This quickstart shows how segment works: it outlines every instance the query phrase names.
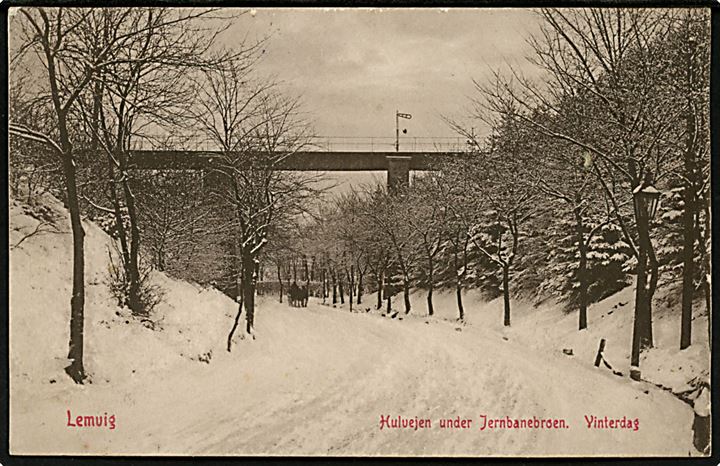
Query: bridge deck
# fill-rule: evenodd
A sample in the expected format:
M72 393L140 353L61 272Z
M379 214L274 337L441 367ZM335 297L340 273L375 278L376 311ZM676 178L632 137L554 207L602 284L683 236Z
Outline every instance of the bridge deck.
M463 157L463 152L391 152L339 151L335 152L305 151L289 155L277 166L279 170L299 171L384 171L389 169L389 160L398 157L409 159L409 170L431 170L441 165L443 161L455 157ZM130 152L130 162L133 167L139 169L203 169L209 168L216 164L221 154L215 151L136 150Z

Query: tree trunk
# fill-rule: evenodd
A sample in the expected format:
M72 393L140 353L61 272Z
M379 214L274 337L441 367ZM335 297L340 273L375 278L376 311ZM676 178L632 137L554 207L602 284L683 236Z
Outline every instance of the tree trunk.
M453 253L455 269L456 285L456 293L457 303L459 315L459 320L462 321L464 320L464 309L462 299L462 276L459 271L459 263L457 247L454 243Z
M354 280L354 268L352 264L350 267L350 271L348 276L349 282L349 308L350 312L353 312L353 303L354 295L353 297L354 285L355 285Z
M242 273L243 267L242 263L240 245L242 241L241 233L237 227L234 230L234 235L232 239L232 250L230 251L233 261L235 283L235 301L237 302L239 298L243 293L242 288Z
M690 186L686 185L684 199L685 204L684 208L683 229L683 265L682 288L681 327L680 349L685 349L691 345L692 322L692 305L694 290L694 249L695 231L693 218L694 216L694 196L691 192ZM690 195L686 194L690 191Z
M130 222L130 243L129 284L129 306L135 315L145 315L146 311L140 296L139 250L140 234L138 225L137 212L135 205L135 199L129 185L127 172L124 169L122 173L123 181L123 190L125 198L125 202ZM127 156L123 155L121 160Z
M382 296L384 285L384 270L380 270L377 277L377 310L380 310L382 307Z
M504 326L511 326L510 317L510 306L509 283L509 264L504 264L502 273L503 277L503 291L504 313Z
M69 137L65 112L60 109L58 100L54 99L63 154L61 154L66 188L68 209L70 214L73 245L73 280L71 302L70 335L68 357L70 364L64 369L75 383L82 384L85 378L83 356L84 358L84 238L85 234L82 222L79 202L77 193L76 166ZM50 78L53 97L57 97L58 93L55 81L54 63L50 68ZM48 58L49 64L52 59Z
M68 152L63 155L63 168L68 200L68 208L70 213L73 242L73 282L71 302L70 336L68 357L70 364L65 369L66 373L77 383L83 383L85 376L83 359L84 353L84 239L85 233L81 221L80 208L77 194L76 175L74 158L68 148Z
M332 304L335 305L337 304L337 283L336 274L334 270L333 270L331 274L332 286Z
M277 275L279 283L279 302L282 303L284 290L283 292L283 284L281 270L280 264L278 262L277 267Z
M233 325L229 333L227 340L227 351L231 353L232 338L239 324L239 322L242 312L244 299L243 298L244 293L243 292L242 279L241 277L239 284L239 293L237 294L238 308L234 321ZM242 269L239 274L242 277Z
M428 275L428 286L427 301L428 315L431 316L434 314L433 302L432 297L433 297L434 267L432 256L428 256L428 268L429 266Z
M339 296L341 305L345 303L344 296L344 285L341 273L338 279Z
M639 244L639 250L637 271L636 292L636 314L639 349L648 348L652 347L652 319L651 302L654 289L653 282L657 280L652 275L656 272L651 269L650 284L648 288L648 276L647 271L648 267L649 257L653 253L648 231L647 225L643 225L648 221L641 218L638 222Z
M712 271L710 257L711 259L711 250L712 246L710 241L702 241L707 245L703 259L703 269L704 275L703 280L703 284L707 317L708 342L711 355L712 353L712 309L711 304L712 300L711 295L711 275ZM711 233L711 225L710 208L709 193L704 203L703 208L704 212L705 234L709 240Z
M128 305L134 315L145 315L146 313L140 294L139 251L140 236L134 195L130 187L128 169L128 159L125 147L127 133L124 119L126 101L122 100L118 112L119 118L117 123L118 131L114 149L115 157L118 162L120 179L124 196L125 206L128 212L130 227L129 260L127 265L128 277Z
M245 248L242 253L242 263L243 275L242 273L243 297L244 304L246 311L246 330L248 334L253 334L254 326L254 313L255 291L255 271L254 260L248 248Z
M254 290L258 295L262 295L259 293L257 285L258 285L260 274L260 265L258 260L253 260L254 266L253 281L254 279Z
M361 305L362 303L363 287L363 279L364 273L358 273L358 277L357 296L357 305Z
M326 304L326 299L328 294L327 289L327 277L326 270L324 267L321 272L322 287L322 294L323 304Z
M411 310L411 305L409 297L410 280L408 268L400 253L398 253L398 262L402 273L404 302L405 312L406 316Z
M164 253L162 249L161 248L158 252L157 257L157 262L156 266L159 271L163 272L165 271L164 260Z
M576 205L575 209L576 227L579 256L579 261L577 273L577 277L579 282L579 330L583 330L587 328L588 285L587 280L587 249L585 244L583 219L580 211L580 207Z
M684 202L683 223L683 267L680 350L691 346L692 320L692 305L694 290L694 246L696 231L694 221L696 213L696 190L695 175L696 157L694 143L696 128L695 115L692 97L693 79L694 81L693 50L687 50L687 71L688 75L687 100L688 107L686 115L686 148L684 156L684 167L683 174L685 179L683 197Z
M115 172L113 166L114 161L110 160L109 161L110 197L113 205L114 215L118 237L121 247L121 251L126 280L130 274L129 270L130 256L127 240L127 235L122 216L121 206L118 199L116 185Z
M462 285L461 281L458 276L456 283L456 295L457 303L459 314L459 319L460 321L464 321L464 309L462 299Z
M648 288L646 292L646 296L645 317L642 322L644 323L645 327L644 333L645 337L643 345L644 348L652 348L654 344L652 321L652 309L654 293L655 293L659 276L659 267L652 244L650 241L649 232L647 232L648 235L646 240L648 247L648 267L650 272Z
M405 276L403 278L403 290L404 300L405 312L406 316L411 310L411 305L409 295L410 294L409 289L410 289L409 282L409 277Z

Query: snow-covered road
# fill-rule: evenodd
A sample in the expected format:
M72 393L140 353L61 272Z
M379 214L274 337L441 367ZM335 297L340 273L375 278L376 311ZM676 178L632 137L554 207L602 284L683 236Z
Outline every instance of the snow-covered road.
M424 295L409 317L399 322L373 313L352 313L311 300L309 308L291 308L269 297L258 301L256 341L237 339L232 354L223 348L237 305L219 292L157 273L154 280L167 294L153 316L159 328L151 331L119 308L107 288L107 259L112 241L96 225L86 221L86 286L86 365L93 382L77 387L63 372L68 339L68 300L71 290L72 250L69 235L39 235L10 252L10 450L15 454L386 455L685 455L691 450L692 409L668 393L647 384L638 384L591 366L592 349L599 337L612 339L613 360L624 371L622 348L629 346L628 311L618 303L629 299L621 294L591 309L592 332L578 336L573 315L565 319L555 308L543 313L515 308L512 332L499 327L501 308L473 297L465 302L470 325L462 326L448 320L422 318ZM565 429L482 429L484 415L489 419L556 419L570 426ZM22 203L11 204L12 238L17 243L21 231L32 231L39 222ZM638 419L638 429L588 429L584 416ZM381 416L430 419L431 427L416 430L381 428ZM454 296L437 294L436 313L449 319L454 313ZM67 214L58 200L44 200L63 231L68 231ZM77 416L100 416L104 427L75 427ZM468 429L440 428L440 419L472 419ZM687 365L681 357L667 366L665 376L680 375ZM574 347L576 356L565 356L560 348ZM659 325L668 335L677 333ZM106 419L114 419L114 430Z
M307 309L292 308L265 300L258 317L258 338L254 341L240 341L233 352L215 355L210 364L197 363L158 377L139 378L119 387L109 384L85 388L45 402L15 420L17 428L42 416L42 425L36 424L35 445L40 438L47 452L142 454L146 453L218 455L231 454L330 455L609 455L638 454L686 456L690 447L691 410L668 393L628 381L562 354L541 354L490 330L416 317L397 321L370 314L350 313L311 302ZM484 414L487 418L560 419L569 425L564 429L482 429ZM117 429L72 429L64 425L66 408L75 414L115 413ZM639 429L587 429L585 416L639 419ZM431 419L431 427L416 430L380 428L381 416ZM440 428L440 418L472 419L470 429Z

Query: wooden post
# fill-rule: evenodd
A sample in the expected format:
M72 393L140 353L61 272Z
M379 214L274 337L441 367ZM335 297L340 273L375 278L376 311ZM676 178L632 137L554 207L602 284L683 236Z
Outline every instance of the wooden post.
M595 367L599 367L600 363L602 360L602 354L604 350L606 342L604 338L600 340L598 351L594 363Z

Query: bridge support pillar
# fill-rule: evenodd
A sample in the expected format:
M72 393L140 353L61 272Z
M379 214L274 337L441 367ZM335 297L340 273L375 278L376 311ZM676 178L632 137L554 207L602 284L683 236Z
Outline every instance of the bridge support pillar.
M388 167L387 179L388 189L391 192L395 192L409 186L409 180L410 164L412 157L410 156L386 156Z

